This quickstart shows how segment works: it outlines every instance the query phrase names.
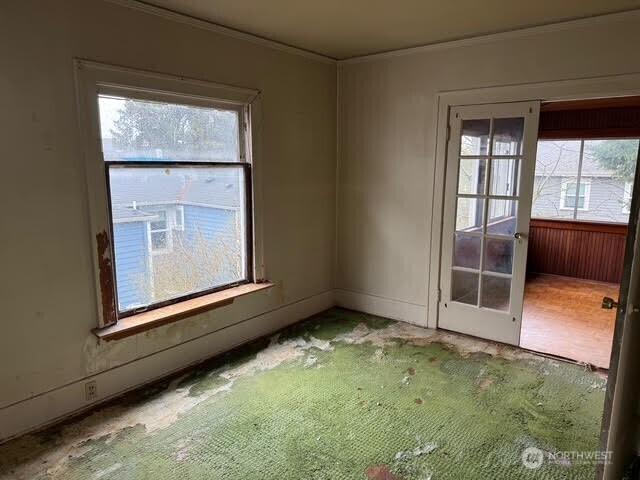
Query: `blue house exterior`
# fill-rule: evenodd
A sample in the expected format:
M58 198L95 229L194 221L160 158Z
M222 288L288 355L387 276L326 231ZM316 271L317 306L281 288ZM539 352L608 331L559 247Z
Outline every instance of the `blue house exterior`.
M167 278L171 278L172 271L181 269L182 255L188 254L190 261L194 249L222 244L228 246L221 258L223 264L227 265L226 257L240 258L243 254L240 226L242 211L242 197L239 192L238 171L224 168L204 176L202 171L190 175L175 169L169 173L166 169L147 169L141 179L140 170L122 168L110 173L110 182L118 307L121 312L134 310L166 299ZM184 288L185 277L193 270L193 284L190 288L201 290L239 280L237 269L224 267L209 275L206 270L207 262L196 260L188 266L189 272L176 272L176 289Z
M149 259L148 248L149 238L147 222L141 221L134 222L115 223L113 227L114 244L116 264L116 280L118 291L118 303L121 310L133 308L149 303L151 299L147 292L149 291L138 283L151 277L151 263Z

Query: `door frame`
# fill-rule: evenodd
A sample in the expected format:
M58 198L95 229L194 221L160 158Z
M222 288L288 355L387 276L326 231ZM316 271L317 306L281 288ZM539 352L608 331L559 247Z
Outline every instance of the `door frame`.
M428 292L426 325L431 328L438 328L439 288L440 284L445 185L447 161L448 126L450 108L458 106L529 101L563 101L640 95L640 72L620 75L583 78L436 92L435 96L433 129L435 136L432 154L434 160L431 171L433 180L431 210L427 210L427 224L431 226L427 256ZM636 377L623 374L629 371L637 371L635 365L631 364L632 358L622 344L623 332L629 328L630 320L638 314L627 309L627 314L619 314L615 325L613 346L601 429L600 450L605 452L609 446L615 447L610 464L597 470L597 479L617 479L626 459L625 451L633 447L634 439L625 439L618 441L617 436L630 415L629 405L634 403L633 383ZM640 248L635 238L628 240L627 244L635 246L633 258L633 270L640 273ZM638 202L636 198L640 193L640 186L636 184L634 188L634 199L635 209L631 209L631 215L638 215ZM640 286L636 286L629 292L640 297ZM622 283L621 294L629 290L629 284ZM639 299L630 297L626 301L640 303ZM625 275L627 283L629 275Z

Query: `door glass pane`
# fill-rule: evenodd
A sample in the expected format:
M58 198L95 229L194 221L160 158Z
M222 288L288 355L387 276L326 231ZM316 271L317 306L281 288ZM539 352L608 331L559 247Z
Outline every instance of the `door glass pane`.
M491 172L490 195L511 196L517 196L517 191L518 169L519 163L519 159L491 159Z
M463 234L455 234L454 247L454 258L453 265L459 267L479 269L480 261L481 241L481 237L465 235Z
M482 222L484 211L484 200L480 198L457 198L456 225L456 231L477 232L482 231Z
M452 273L451 300L462 303L474 305L477 305L478 289L478 280L479 274L472 272L453 270Z
M483 119L477 120L463 120L462 125L460 152L461 155L475 156L482 155L488 155L488 149L490 130L490 119Z
M508 274L512 274L513 262L513 257L514 241L509 239L505 239L485 238L485 249L484 270L487 271Z
M484 274L482 276L482 292L480 305L483 307L504 311L509 311L510 301L511 278L497 277Z
M516 224L517 200L489 199L488 212L487 228L486 232L490 234L512 236L516 231Z
M522 155L522 143L524 127L524 117L516 118L500 118L494 120L493 147L493 155Z
M485 194L485 189L486 165L486 160L482 159L469 159L461 158L460 161L458 183L458 193L465 194Z

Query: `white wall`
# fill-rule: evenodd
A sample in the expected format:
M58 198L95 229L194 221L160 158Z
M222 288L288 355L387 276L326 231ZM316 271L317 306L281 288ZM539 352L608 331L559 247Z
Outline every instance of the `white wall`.
M384 55L360 61L344 61L339 67L339 88L338 228L336 298L339 304L377 312L429 326L436 326L435 310L437 283L428 284L431 265L432 209L443 189L441 177L443 166L434 164L439 92L620 75L640 72L640 56L636 53L640 40L640 15L636 13L575 24L569 28L550 28L538 33L499 35L476 42L463 42L447 47L418 49L401 55ZM608 469L606 478L619 478L620 458L626 461L634 434L638 438L638 395L635 365L620 366L618 387L627 386L618 399L626 408L616 406L611 431L620 438L610 445L616 448L616 461ZM626 83L625 89L637 91L640 87L637 76L610 83ZM632 344L637 332L625 329L626 345ZM561 83L563 95L571 95L571 87ZM487 102L493 101L494 89L487 93ZM588 96L589 92L582 85L580 95ZM432 214L438 225L440 212ZM637 296L628 301L638 304ZM623 355L630 356L629 347Z
M124 364L132 375L98 376L98 392L103 397L229 347L248 338L258 336L332 304L335 251L335 192L336 69L335 65L211 32L99 0L18 1L0 3L0 205L0 304L2 308L0 346L0 438L81 406L82 389L74 382ZM262 90L262 133L264 250L268 278L279 285L270 291L237 300L234 305L121 341L100 344L89 331L97 325L86 193L76 107L72 59L76 57ZM240 327L209 333L250 318ZM180 355L165 353L181 343ZM144 358L144 366L136 367L135 360ZM279 312L279 306L295 304Z
M474 43L468 42L445 48L418 49L403 55L375 57L364 61L348 61L340 65L340 154L338 164L338 247L337 278L338 298L349 297L344 303L353 304L368 297L398 312L412 312L409 320L426 325L429 296L427 291L431 232L431 211L434 188L434 155L436 124L436 96L439 92L640 72L640 58L636 53L640 41L640 17L637 13L611 20L591 22L588 26L546 29L543 33L500 35ZM429 325L434 326L435 319L429 319Z

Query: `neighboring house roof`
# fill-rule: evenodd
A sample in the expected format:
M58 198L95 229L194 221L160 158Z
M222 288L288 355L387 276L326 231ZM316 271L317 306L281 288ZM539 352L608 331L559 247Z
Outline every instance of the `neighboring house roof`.
M539 141L537 147L536 170L536 176L563 176L568 177L577 175L580 155L580 141ZM602 168L594 157L585 149L583 157L581 177L613 177L614 175L612 171Z
M165 204L196 204L214 207L229 208L235 208L240 206L240 186L244 183L240 181L241 169L223 167L212 169L195 167L191 168L147 168L143 170L123 167L124 168L109 168L111 201L114 207L130 207L134 205ZM118 213L126 213L119 209Z
M142 210L135 209L131 206L117 205L113 204L111 210L114 222L119 223L143 221L149 221L157 219L158 215L142 211Z

